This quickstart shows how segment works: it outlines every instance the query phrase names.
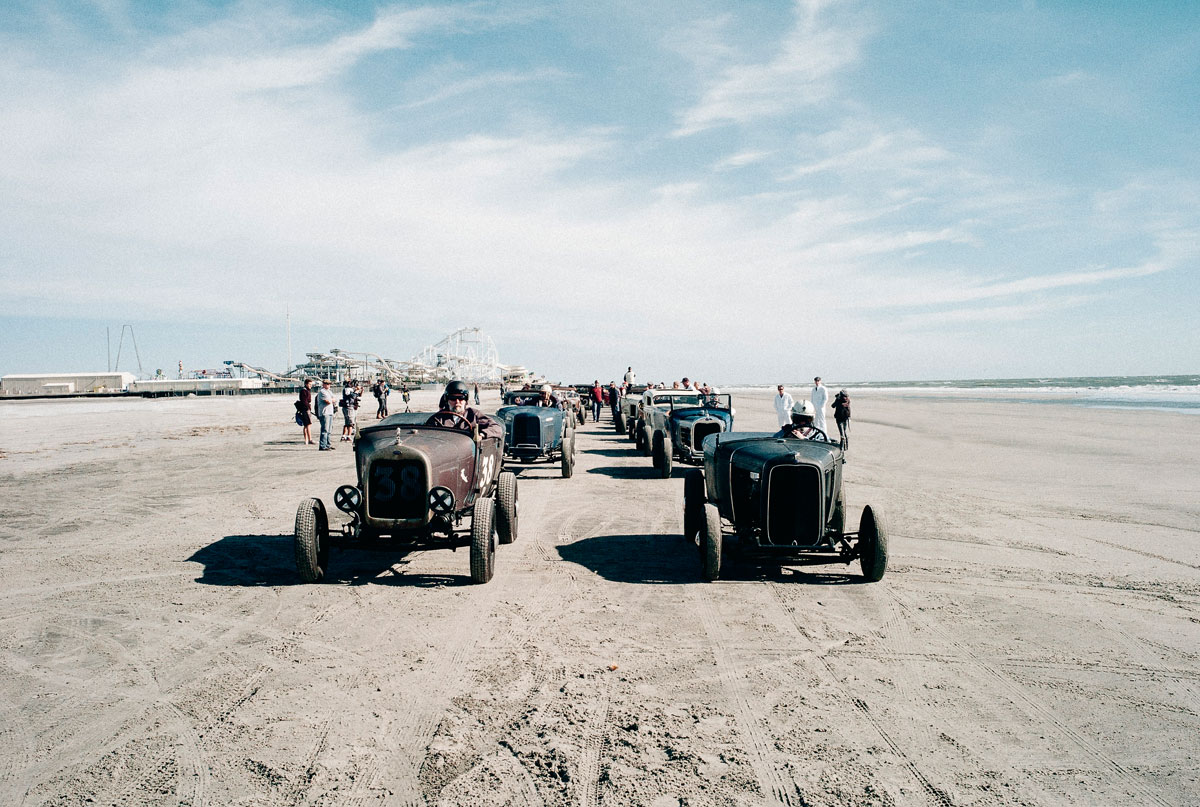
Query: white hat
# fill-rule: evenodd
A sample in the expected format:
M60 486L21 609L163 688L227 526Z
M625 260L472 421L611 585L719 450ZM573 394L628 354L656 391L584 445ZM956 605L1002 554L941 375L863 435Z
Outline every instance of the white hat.
M547 393L551 393L553 388L548 384L543 384L540 388L540 392Z

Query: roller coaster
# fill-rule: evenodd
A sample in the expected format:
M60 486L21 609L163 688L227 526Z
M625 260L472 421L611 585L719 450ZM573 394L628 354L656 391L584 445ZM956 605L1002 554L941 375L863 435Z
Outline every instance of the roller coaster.
M527 375L523 367L500 364L496 347L492 339L478 328L461 328L434 344L427 346L407 361L400 361L383 357L376 353L334 349L327 352L306 353L308 361L287 373L289 378L316 377L333 379L384 377L393 385L401 383L435 383L455 379L478 383L496 383L502 381L524 380ZM251 371L257 372L257 368L245 367Z

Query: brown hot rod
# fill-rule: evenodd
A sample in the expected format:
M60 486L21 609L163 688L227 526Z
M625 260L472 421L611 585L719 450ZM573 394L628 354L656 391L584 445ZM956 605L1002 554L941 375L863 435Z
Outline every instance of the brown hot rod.
M390 545L403 549L417 549L470 547L470 576L475 583L486 583L493 577L497 537L502 545L516 541L518 530L517 478L514 472L502 470L503 438L481 438L476 428L466 431L427 423L432 413L409 412L393 415L358 432L354 443L357 484L340 486L333 495L336 506L351 517L337 532L331 532L325 506L319 498L308 498L301 502L296 515L294 545L299 574L305 582L315 582L326 577L331 544L374 545L390 538Z

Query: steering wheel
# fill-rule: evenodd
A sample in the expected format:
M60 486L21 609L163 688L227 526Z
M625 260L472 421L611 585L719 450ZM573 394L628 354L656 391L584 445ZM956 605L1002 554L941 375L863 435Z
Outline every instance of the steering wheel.
M426 425L443 425L433 422L435 418L444 415L449 415L462 421L467 427L467 431L474 432L475 426L465 416L451 410L441 410L426 421Z
M815 426L810 427L813 433L809 435L804 439L814 440L819 439L825 442L832 442L829 438L825 431Z

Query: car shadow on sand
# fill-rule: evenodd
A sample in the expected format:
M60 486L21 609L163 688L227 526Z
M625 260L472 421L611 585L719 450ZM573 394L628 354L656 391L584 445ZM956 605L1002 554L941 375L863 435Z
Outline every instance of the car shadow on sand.
M601 535L558 546L557 551L563 560L580 565L613 582L651 584L688 584L702 582L698 546L686 542L680 534L629 534L625 535ZM752 558L727 557L719 582L772 582L819 586L858 585L866 582L862 576L849 573L839 568L827 571L830 567L809 567L820 571L809 571L799 568L759 562Z
M687 546L679 535L658 534L596 535L595 536L555 547L563 560L583 566L607 580L626 583L665 584L693 583L699 579L699 564L695 552L687 552Z
M203 573L194 582L208 585L253 587L262 586L285 586L302 584L296 569L292 535L235 535L222 538L195 552L188 560L204 565ZM391 547L368 549L353 547L334 547L323 583L350 585L388 585L422 587L446 587L472 584L470 576L441 573L409 573L403 570L411 561L405 549Z
M604 475L616 479L662 479L658 470L648 463L644 465L628 466L603 466L586 469L586 473ZM682 478L686 472L692 466L678 466L673 469L671 478Z
M632 443L628 443L628 448L597 448L583 449L582 453L608 457L629 457L636 449Z

